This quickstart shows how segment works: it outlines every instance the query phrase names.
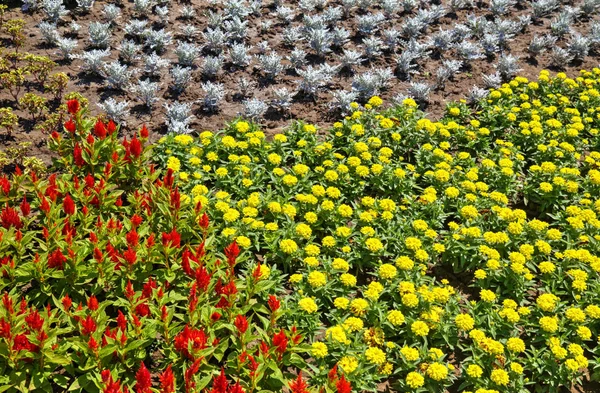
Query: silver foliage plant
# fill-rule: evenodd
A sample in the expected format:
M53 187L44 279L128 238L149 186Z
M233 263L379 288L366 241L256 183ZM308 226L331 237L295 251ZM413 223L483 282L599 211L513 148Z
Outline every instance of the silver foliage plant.
M192 103L181 103L176 101L171 104L165 103L164 106L166 110L165 117L165 122L169 132L180 134L189 134L193 130L189 127L189 123L192 119L191 112Z
M126 124L126 120L129 115L129 101L118 101L111 97L106 100L98 104L101 110L107 114L109 118L117 123L122 124Z

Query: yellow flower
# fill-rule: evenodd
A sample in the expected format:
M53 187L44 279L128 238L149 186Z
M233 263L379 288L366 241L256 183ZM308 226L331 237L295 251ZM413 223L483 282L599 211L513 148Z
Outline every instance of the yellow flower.
M540 309L547 312L552 311L555 309L558 299L555 295L546 293L541 295L536 299L536 303Z
M448 374L448 368L444 365L440 363L436 362L431 364L430 364L426 372L427 376L433 379L433 380L440 381L446 379Z
M308 278L308 282L311 287L315 288L324 287L327 281L326 275L324 273L317 271L313 271L309 273Z
M402 354L407 361L412 362L416 361L419 357L419 352L417 349L405 346L400 349L401 354Z
M391 279L397 276L397 268L394 266L390 264L382 264L379 268L379 276L383 279Z
M411 326L411 330L415 335L420 336L427 336L429 332L429 328L425 322L417 320L418 321L413 322Z
M373 96L368 100L368 104L369 104L374 107L377 107L383 104L383 100L378 96Z
M387 315L387 319L392 325L397 326L401 325L405 322L405 318L401 311L395 310L390 310Z
M554 333L558 328L558 318L554 317L549 317L545 316L541 318L540 318L539 322L540 326L543 330L547 332Z
M357 281L355 276L351 274L347 273L345 273L340 276L340 280L344 286L351 287L355 286Z
M298 303L299 307L306 312L310 314L312 314L318 311L318 307L313 298L302 298Z
M507 339L506 345L507 349L512 352L519 353L521 353L525 351L525 345L524 341L519 338L514 337Z
M460 314L455 317L455 322L458 328L462 330L469 331L473 329L474 327L474 320L470 315L466 314Z
M492 371L490 377L492 381L498 385L503 386L507 386L510 380L507 372L501 369L497 369Z
M238 236L236 239L237 244L242 247L245 248L246 248L250 247L251 243L251 240L248 238L244 236Z
M314 342L311 346L311 353L313 357L318 358L323 358L327 356L328 354L328 348L326 344L322 342Z
M482 300L486 302L491 303L495 301L496 297L495 293L489 290L485 289L484 289L480 291L480 296Z
M385 352L384 352L380 349L376 347L369 347L365 352L365 358L371 363L378 365L382 365L386 361L386 357Z
M374 253L379 251L383 249L384 246L380 240L376 238L368 238L365 242L365 244L368 250Z
M173 156L170 156L167 161L167 167L168 169L172 169L175 173L179 172L181 167L181 164L179 159Z
M334 300L334 306L339 309L347 309L347 306L348 308L350 302L349 299L341 297L339 297Z
M409 372L406 378L406 383L410 388L415 389L423 386L424 384L424 377L420 374L417 372L412 371L414 372Z
M358 361L355 357L351 356L345 356L338 361L338 365L345 373L350 374L354 372L358 367Z
M353 299L350 303L350 309L353 314L357 316L361 316L365 314L369 304L366 300L361 298Z
M296 252L298 248L296 242L290 239L284 239L280 241L279 246L279 247L283 253L287 254L292 254Z
M483 372L482 368L480 366L473 364L472 364L468 366L466 371L467 375L468 375L473 378L478 378L482 376Z

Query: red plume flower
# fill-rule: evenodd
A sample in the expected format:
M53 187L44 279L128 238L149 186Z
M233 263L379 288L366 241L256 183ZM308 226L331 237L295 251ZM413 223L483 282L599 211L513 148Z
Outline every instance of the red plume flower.
M336 385L337 393L351 393L352 389L351 383L346 380L344 375L342 375L342 376Z
M96 297L96 296L93 295L88 299L87 304L88 308L93 311L95 311L98 309L99 305L98 301Z
M79 143L76 143L73 152L74 161L76 165L80 167L84 165L86 163L85 162L82 155L83 151Z
M143 149L142 150L142 145L140 141L137 137L134 137L130 142L129 146L129 150L131 155L136 158L140 157L141 154Z
M140 137L146 139L149 137L149 131L146 126L145 123L140 130Z
M273 344L276 348L277 353L281 356L286 351L288 343L288 340L283 330L280 330L280 332L273 335Z
M59 249L57 249L51 253L48 257L48 268L55 268L59 270L63 270L64 268L64 262L65 264L67 260L66 258Z
M302 372L300 371L297 376L296 380L292 381L289 383L289 387L292 393L309 393L307 389L308 385L307 384L302 378Z
M72 301L68 294L66 294L63 298L61 302L65 310L69 310L70 309L72 305Z
M207 214L205 212L200 219L199 222L200 227L204 229L207 229L209 225L209 218Z
M95 122L94 129L94 133L98 138L103 139L107 136L107 131L106 127L103 122L99 119Z
M73 115L77 114L79 112L80 108L80 104L78 100L77 99L67 100L67 108L69 113Z
M14 227L19 230L23 225L17 211L10 207L6 206L0 214L0 223L5 229L9 229L10 227Z
M22 213L25 217L29 215L31 211L31 207L26 198L26 196L24 196L22 201L20 205L20 208Z
M247 331L248 327L248 323L247 318L243 315L237 315L235 319L234 324L236 328L240 334L243 334Z
M68 215L73 215L75 212L75 204L73 200L69 194L67 194L63 200L63 208L64 212Z
M152 387L151 375L149 371L142 360L139 370L136 374L136 382L135 389L136 393L151 393L151 385Z
M236 265L235 264L236 260L240 252L240 250L238 246L236 241L234 240L231 244L226 247L225 247L224 251L227 258L230 266Z
M170 363L163 373L159 376L161 389L161 393L174 393L175 391L174 380L174 376L171 365Z
M74 134L76 130L76 124L74 123L72 119L70 119L64 123L64 127L69 133Z
M268 302L268 304L273 314L274 313L280 308L280 302L277 298L277 297L273 295L269 295Z

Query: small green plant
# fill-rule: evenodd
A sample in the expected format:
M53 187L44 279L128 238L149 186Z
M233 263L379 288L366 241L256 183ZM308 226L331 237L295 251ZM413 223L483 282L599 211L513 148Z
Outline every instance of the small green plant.
M23 29L25 25L25 21L22 19L12 19L7 21L7 22L3 24L7 32L11 38L11 40L17 51L24 44L25 40L25 35Z
M0 86L3 88L8 90L15 101L18 101L18 97L21 90L26 80L26 76L28 75L28 71L22 68L19 68L0 74Z
M33 121L39 120L42 115L48 109L46 105L47 99L38 95L34 93L25 93L19 100L19 106L23 109L28 111Z
M6 133L10 136L18 124L18 117L13 112L12 108L8 107L3 107L5 108L0 108L0 126L6 130Z
M62 97L68 85L69 77L63 72L59 72L53 74L49 76L44 86L45 91L52 93L54 100L58 101L62 100Z

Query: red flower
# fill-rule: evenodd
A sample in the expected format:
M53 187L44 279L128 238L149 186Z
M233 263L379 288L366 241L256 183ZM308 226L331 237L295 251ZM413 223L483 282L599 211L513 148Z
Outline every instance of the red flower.
M222 316L221 314L217 312L213 312L211 315L211 320L214 322L218 321Z
M229 384L228 383L223 368L221 368L221 372L218 376L213 378L213 387L212 392L217 393L226 393Z
M142 303L137 306L136 306L135 310L136 314L140 316L141 317L148 317L146 316L150 315L150 310L149 306L145 303Z
M56 140L60 139L60 136L57 131L53 131L51 134L51 138Z
M93 295L88 299L87 304L88 308L93 311L95 311L97 310L99 305L98 302L97 298Z
M1 178L0 176L0 187L5 195L8 195L10 191L11 186L9 180L6 176L2 176Z
M127 263L131 266L131 265L135 264L137 257L136 251L130 247L124 252L123 253L123 257Z
M79 167L84 166L85 162L82 155L82 149L78 142L76 143L73 151L73 155L75 164Z
M140 130L140 137L145 139L149 137L149 131L146 126L145 123Z
M73 115L77 114L79 112L80 108L80 104L78 100L77 99L67 100L67 108L69 113Z
M133 157L138 158L142 153L142 145L140 141L135 137L130 141L129 148L130 153Z
M297 379L289 383L289 387L292 393L309 393L307 389L308 385L307 384L302 378L302 372L300 371L297 377Z
M235 319L234 324L236 328L240 334L243 334L247 331L248 327L248 323L247 318L243 315L237 315Z
M42 318L37 310L32 310L25 318L25 320L30 329L34 330L35 331L39 331L43 327L44 319Z
M199 288L202 292L206 292L210 283L211 279L211 275L210 275L207 270L203 265L195 270L195 278L198 285L198 290Z
M238 381L237 383L229 387L228 393L245 393L244 389L243 389Z
M153 290L157 288L157 282L151 278L150 276L145 284L144 282L142 293L142 298L148 298L152 296Z
M198 372L200 365L201 359L198 359L194 361L194 363L185 371L184 378L184 379L186 387L186 392L188 392L193 391L191 390L195 388L195 383L193 379L193 376Z
M119 328L122 332L125 332L127 328L127 322L126 318L122 312L120 311L122 310L118 310L117 323L117 324Z
M287 348L288 340L283 330L280 330L280 332L273 335L273 344L276 348L276 350L280 355L280 356L285 352Z
M224 251L230 265L231 266L233 266L240 252L240 250L238 246L236 241L234 240L229 246L225 247Z
M13 350L18 352L19 351L24 350L32 352L36 352L38 349L38 347L30 342L28 338L25 334L19 334L14 337Z
M93 318L89 315L88 315L85 320L82 320L81 323L83 329L82 334L85 335L90 335L96 331L97 327L96 323Z
M209 218L205 212L200 219L199 222L200 227L204 229L207 229L209 225Z
M277 298L277 297L273 295L269 295L268 302L268 304L273 314L274 313L280 308L280 302Z
M65 310L69 310L70 309L72 305L72 301L68 294L64 296L61 302Z
M98 138L103 139L107 136L107 131L106 127L100 119L98 119L94 126L94 133Z
M92 352L96 352L98 349L98 344L96 340L92 337L91 336L88 342L88 346Z
M143 221L143 218L136 214L134 214L131 218L131 222L134 227L138 227Z
M127 298L131 301L135 294L135 292L132 284L131 281L128 281L124 293Z
M30 214L31 210L30 204L27 201L26 196L24 196L22 201L20 205L21 213L24 215L22 216L27 216Z
M69 194L67 194L63 200L63 208L64 212L68 215L71 215L75 213L75 204L73 200Z
M342 375L342 376L336 385L337 393L351 393L352 389L351 383L346 380L344 375Z
M76 124L74 123L72 119L70 119L64 123L64 127L69 133L74 134L76 130Z
M64 264L67 260L66 258L59 249L57 249L51 253L48 257L48 268L55 268L59 270L63 270L64 268Z
M6 206L0 214L0 222L2 226L6 229L13 227L19 230L23 225L17 211L10 207Z
M142 360L139 370L136 374L136 382L135 389L136 393L151 393L151 385L152 387L151 375L149 371Z
M179 352L183 354L190 359L194 358L189 351L190 344L191 342L192 350L200 350L205 349L207 344L208 338L203 330L192 329L191 330L187 324L182 331L174 338L174 343L175 349Z
M174 375L172 369L171 364L169 364L165 371L159 376L161 389L161 393L173 393L175 392L174 379Z
M139 241L139 236L135 229L132 229L131 231L126 234L126 240L129 246L131 247L135 247L138 245Z
M116 125L113 121L112 119L108 122L107 126L107 130L109 135L112 135L116 130Z
M12 335L11 330L11 326L9 322L8 322L3 318L1 319L0 320L0 337L8 339L10 339Z

